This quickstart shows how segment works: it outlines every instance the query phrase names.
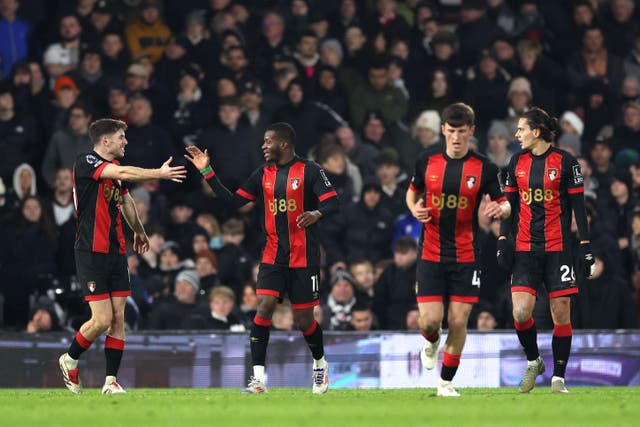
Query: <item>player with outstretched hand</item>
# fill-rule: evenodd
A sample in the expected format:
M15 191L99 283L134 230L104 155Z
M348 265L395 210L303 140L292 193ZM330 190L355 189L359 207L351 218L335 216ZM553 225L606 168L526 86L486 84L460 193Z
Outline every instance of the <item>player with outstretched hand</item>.
M549 296L551 313L554 324L552 343L554 366L551 389L554 393L567 393L564 378L571 347L572 333L570 314L570 295L578 293L571 250L571 228L572 211L575 216L582 255L581 269L578 273L588 278L593 272L594 260L588 235L588 226L585 208L583 178L579 164L572 155L552 145L558 130L557 120L538 108L532 108L521 116L518 123L516 137L523 151L513 156L508 167L505 185L505 192L519 219L517 224L512 220L502 222L498 245L498 264L512 272L511 287L515 328L520 342L524 349L528 363L519 387L519 392L526 393L534 388L536 377L545 371L544 361L539 354L537 343L537 331L532 314L536 300L537 288L544 283ZM515 255L509 243L515 235Z
M90 124L89 135L94 145L93 152L78 155L73 168L73 193L77 219L77 230L75 246L75 256L78 279L91 310L91 318L80 327L67 352L58 359L66 387L75 394L83 392L77 364L80 355L89 348L96 339L106 331L107 335L105 342L106 376L102 394L120 394L126 392L116 380L125 344L124 312L126 299L131 294L121 216L125 218L134 233L133 249L140 254L149 250L149 241L139 217L132 197L122 185L122 181L139 182L156 179L163 179L181 182L187 176L184 166L170 167L171 157L158 169L145 169L132 166L121 166L116 159L123 158L127 141L125 135L127 126L122 120L100 119Z
M185 148L189 154L184 156L197 168L217 195L237 207L253 202L262 210L263 226L267 239L259 269L257 286L258 306L250 335L250 343L253 366L253 374L245 391L249 393L263 393L267 391L265 384L265 361L272 315L279 299L286 293L291 300L295 321L302 333L311 351L314 360L312 371L312 393L326 393L329 384L328 375L329 367L324 355L323 335L320 325L314 320L313 309L319 302L319 280L320 246L315 223L322 218L338 210L338 197L324 171L314 162L299 158L295 153L295 131L288 123L276 123L269 126L265 132L262 149L267 163L255 171L235 193L231 193L219 180L211 166L208 152L193 146Z
M473 135L475 115L471 107L462 103L456 103L444 108L442 130L446 141L444 146L439 144L423 152L416 161L415 170L406 198L407 204L414 217L423 223L421 242L421 256L417 269L417 295L420 328L426 341L420 354L423 367L431 370L436 364L444 311L444 298L448 296L448 336L444 348L440 382L437 387L437 396L456 397L460 396L451 383L459 365L467 331L467 325L472 306L479 298L481 277L476 238L478 210L483 195L488 194L492 200L485 208L485 214L492 218L504 219L510 215L511 207L500 189L498 168L485 157L469 149L469 138Z

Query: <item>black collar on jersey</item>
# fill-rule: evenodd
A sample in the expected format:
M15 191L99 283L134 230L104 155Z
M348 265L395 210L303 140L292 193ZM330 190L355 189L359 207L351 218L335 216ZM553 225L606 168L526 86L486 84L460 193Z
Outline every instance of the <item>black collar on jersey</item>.
M294 155L293 159L285 164L279 164L276 162L274 162L274 163L278 169L288 168L296 162L302 160L296 155Z
M537 155L532 152L532 150L528 150L531 156L535 158L544 158L550 154L552 151L553 153L553 147L551 144L546 151L544 153Z
M449 156L446 152L446 146L447 145L443 146L442 153L447 160L452 161L464 161L468 159L472 154L473 149L469 148L467 153L461 158L453 158Z

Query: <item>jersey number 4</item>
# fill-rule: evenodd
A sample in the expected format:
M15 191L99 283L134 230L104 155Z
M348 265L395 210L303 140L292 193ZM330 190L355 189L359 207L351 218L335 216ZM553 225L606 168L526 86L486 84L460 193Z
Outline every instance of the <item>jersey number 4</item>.
M481 284L480 278L481 272L480 270L474 270L471 285L480 288Z

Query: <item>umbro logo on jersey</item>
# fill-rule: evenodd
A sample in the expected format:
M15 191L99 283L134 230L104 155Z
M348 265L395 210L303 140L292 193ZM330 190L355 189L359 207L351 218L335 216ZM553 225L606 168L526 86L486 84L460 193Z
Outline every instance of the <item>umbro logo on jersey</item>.
M96 284L95 281L91 281L87 283L87 288L88 286L89 291L93 293L94 292L96 288Z
M439 175L429 175L428 178L430 181L437 181L439 177L437 176Z
M297 190L299 188L301 180L299 179L301 178L292 178L291 181L291 187L293 190Z

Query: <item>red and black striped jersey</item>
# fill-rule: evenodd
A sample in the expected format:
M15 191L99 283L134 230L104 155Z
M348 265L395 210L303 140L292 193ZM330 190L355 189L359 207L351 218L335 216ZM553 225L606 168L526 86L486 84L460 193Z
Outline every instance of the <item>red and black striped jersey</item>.
M236 192L234 198L240 197L245 201L255 201L257 206L262 208L263 226L267 238L262 258L262 263L283 265L292 268L302 268L320 265L320 245L316 224L306 228L298 228L296 220L303 212L317 210L325 215L337 209L337 194L323 170L317 163L296 157L292 161L284 165L269 163L254 171L248 180ZM216 176L206 179L216 193L225 194Z
M77 222L75 249L103 253L126 253L125 242L120 211L120 196L126 194L127 190L122 187L120 181L109 179L101 179L100 176L104 168L110 163L119 164L116 160L110 162L101 157L95 151L93 152L79 155L76 159L73 170L73 191Z
M505 186L505 193L512 194L519 202L513 208L519 216L516 227L516 251L540 251L553 252L564 251L570 247L567 240L571 234L571 195L584 193L583 178L579 163L570 153L551 146L543 155L535 155L528 151L515 154L512 158L507 170Z
M410 186L410 190L422 195L426 207L431 207L431 220L424 224L421 239L422 259L437 262L460 263L475 262L478 255L475 242L478 223L477 215L482 196L488 193L492 200L500 202L506 200L501 190L498 175L499 169L485 157L471 150L463 158L455 159L449 157L440 145L428 149L422 153L416 161L414 174Z

